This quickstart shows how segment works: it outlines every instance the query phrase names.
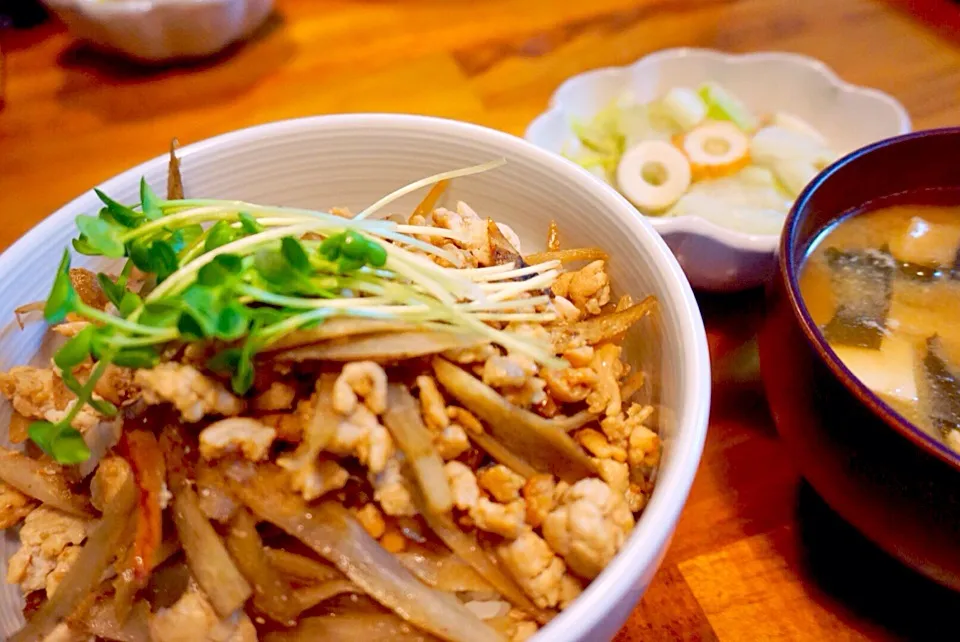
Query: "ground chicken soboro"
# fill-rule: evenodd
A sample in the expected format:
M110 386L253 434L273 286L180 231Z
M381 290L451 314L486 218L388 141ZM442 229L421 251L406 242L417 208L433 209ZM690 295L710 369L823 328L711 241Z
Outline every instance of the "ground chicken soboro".
M195 510L200 519L187 539L166 518L146 529L133 525L97 596L111 609L132 572L123 562L142 551L158 552L148 571L185 578L175 598L160 604L135 581L125 606L157 642L182 640L186 628L199 639L254 640L269 618L294 618L312 605L362 603L371 601L350 571L291 543L310 529L314 512L331 503L347 507L341 518L355 525L354 535L399 557L432 590L453 590L471 618L490 626L497 639L524 640L555 611L568 606L620 551L652 489L661 451L652 407L620 394L629 373L619 342L627 315L642 316L626 300L614 310L605 260L578 265L553 264L539 273L543 286L524 293L522 276L512 281L521 299L536 299L531 311L547 322L511 319L489 325L522 341L550 346L568 367L547 367L520 350L488 342L399 361L377 356L337 362L286 361L271 354L257 361L253 390L241 396L224 377L206 367L212 347L194 344L166 351L167 359L151 368L111 368L95 391L125 413L115 421L86 406L73 422L84 438L101 444L87 470L62 469L66 494L77 493L90 515L71 514L0 480L0 527L20 525L21 549L9 559L8 580L50 599L83 550L100 511L106 511L125 479L128 461L140 485L140 502L158 502L158 514ZM445 259L413 246L405 250L438 265L469 269L500 269L492 261L505 255L523 268L520 241L508 226L493 224L462 202L410 218L419 240L443 249ZM504 411L520 418L515 431L527 430L525 422L584 417L570 434L557 429L565 448L579 451L591 474L573 480L530 466L523 451L537 441L499 443L487 428ZM56 367L17 367L0 374L0 392L25 419L55 421L69 413L74 398ZM235 544L253 534L236 525L289 506L299 507L298 527L262 527L259 557L237 557L235 571L246 587L233 602L206 583L202 563L231 563L222 538ZM467 579L443 575L443 560L455 559L438 539L457 547L449 535L429 535L439 522L500 559L502 576L485 576L482 564ZM441 385L430 363L441 358L470 373L499 410ZM157 434L162 453L124 452L119 434L94 430L101 423L119 431L126 421ZM416 419L405 423L402 434L385 418L390 408L388 386L399 383L414 402ZM432 470L447 488L454 508L440 519L423 513L431 489L419 481ZM250 505L243 488L258 486L277 479L269 506ZM82 616L53 632L65 636L89 634ZM57 330L67 337L84 332L88 322L71 318ZM192 537L208 542L210 560L191 559ZM362 319L331 341L349 345L353 331L365 337ZM610 314L610 330L582 329ZM73 374L88 377L92 365L87 361ZM144 483L152 473L161 476L149 492ZM451 566L473 566L468 554ZM183 545L187 560L175 553Z

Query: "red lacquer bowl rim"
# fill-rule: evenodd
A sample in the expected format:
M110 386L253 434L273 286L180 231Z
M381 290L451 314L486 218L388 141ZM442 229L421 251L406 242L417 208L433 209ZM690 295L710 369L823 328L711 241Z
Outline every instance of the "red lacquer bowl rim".
M863 384L840 360L830 347L812 318L800 295L799 284L799 273L802 256L799 252L805 253L806 247L798 248L798 232L810 203L822 185L830 181L842 169L877 151L918 139L943 136L957 138L960 145L960 127L915 132L883 140L853 152L837 161L822 172L805 188L795 202L787 218L781 239L778 257L779 268L785 282L791 308L809 342L837 379L873 413L896 431L924 450L960 471L960 455L935 438L929 435L906 419ZM831 222L849 211L838 212ZM943 187L960 187L959 180L957 184ZM878 199L889 194L876 194Z

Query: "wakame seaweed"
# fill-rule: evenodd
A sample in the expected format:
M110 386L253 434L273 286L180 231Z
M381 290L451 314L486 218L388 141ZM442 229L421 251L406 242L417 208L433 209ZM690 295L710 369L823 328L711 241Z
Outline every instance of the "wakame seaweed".
M824 255L831 270L831 283L836 299L840 303L833 318L823 327L824 334L829 342L871 349L880 349L891 301L893 280L897 270L896 262L889 253L877 250L841 251L835 248L829 248Z
M926 398L926 404L931 423L945 437L950 430L960 429L960 378L945 356L941 338L935 335L926 340L926 353L923 359L923 371L925 381L921 382L921 392Z

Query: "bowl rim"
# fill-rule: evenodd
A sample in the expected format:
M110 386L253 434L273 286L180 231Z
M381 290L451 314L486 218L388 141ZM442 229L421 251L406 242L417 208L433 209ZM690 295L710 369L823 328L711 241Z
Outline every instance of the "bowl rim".
M890 427L927 452L960 471L960 455L909 421L860 381L835 353L815 323L800 293L799 276L802 269L802 256L795 261L790 258L799 251L797 238L800 224L804 217L804 212L820 187L845 167L878 150L914 140L935 136L951 136L960 137L960 127L943 128L917 131L882 140L850 153L832 164L817 176L799 195L789 213L780 243L778 262L785 284L790 305L808 342L837 379L861 402Z
M594 194L600 203L614 213L626 232L643 238L652 260L662 272L678 314L681 351L678 365L683 393L676 402L688 412L686 422L677 422L674 439L670 446L674 460L669 486L661 476L647 506L618 555L572 604L538 632L538 638L569 642L592 639L592 632L638 585L644 572L657 570L683 509L699 465L708 427L711 387L709 354L704 326L694 294L680 266L663 240L621 195L569 161L513 135L478 125L438 117L381 113L362 113L313 116L256 125L211 137L180 148L177 153L184 162L194 155L216 154L221 148L287 133L350 127L372 128L400 132L425 132L451 140L480 139L498 147L506 154L524 157L547 169L560 180L575 184ZM18 260L42 247L49 230L70 222L90 192L85 192L45 218L0 254L0 274L7 273ZM140 177L166 167L167 157L165 153L105 180L100 187L107 192L119 185L139 181Z
M568 78L561 83L551 96L547 108L534 119L526 129L525 138L529 141L535 130L557 113L564 114L563 95L571 91L571 87L585 78L596 75L624 75L665 58L679 58L698 57L719 60L731 65L743 65L755 62L774 61L808 68L815 71L832 86L842 93L863 95L883 103L896 114L898 121L897 136L911 132L912 124L908 111L895 97L877 88L854 84L844 80L826 63L816 58L798 53L774 50L739 53L732 53L709 48L689 47L675 47L652 52L627 65L602 67L585 71ZM662 234L684 233L705 236L739 251L773 254L777 249L782 232L786 225L776 234L755 234L729 229L695 215L688 215L666 218L640 214Z

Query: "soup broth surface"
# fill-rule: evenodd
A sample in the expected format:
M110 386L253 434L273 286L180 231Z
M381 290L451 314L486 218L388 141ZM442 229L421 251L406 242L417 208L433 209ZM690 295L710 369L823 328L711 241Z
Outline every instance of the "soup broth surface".
M918 427L960 453L960 206L924 205L890 205L852 214L819 235L804 261L800 278L800 291L809 312L838 357L866 386Z

